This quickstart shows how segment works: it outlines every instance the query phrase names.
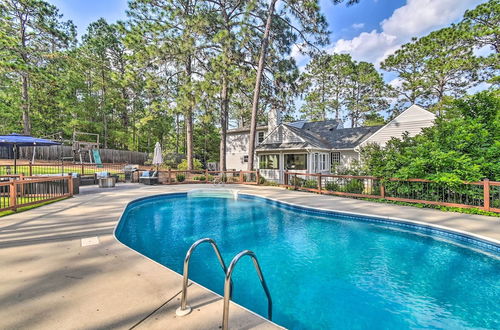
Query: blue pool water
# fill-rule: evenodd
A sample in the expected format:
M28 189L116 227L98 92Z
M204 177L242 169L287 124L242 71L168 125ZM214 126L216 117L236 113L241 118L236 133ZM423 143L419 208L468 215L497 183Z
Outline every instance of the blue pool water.
M273 321L291 329L368 329L443 328L451 329L478 328L500 329L500 258L497 250L483 251L463 241L453 242L451 237L438 237L406 227L341 215L307 211L253 196L239 196L238 200L209 197L192 198L183 193L153 197L134 202L128 206L116 230L116 236L124 244L181 274L186 251L193 242L206 236L215 239L227 264L235 254L248 248L257 254L273 299ZM234 271L234 301L264 316L267 314L266 299L250 260L243 258ZM190 279L218 293L223 294L223 274L211 247L205 244L198 247L191 260Z

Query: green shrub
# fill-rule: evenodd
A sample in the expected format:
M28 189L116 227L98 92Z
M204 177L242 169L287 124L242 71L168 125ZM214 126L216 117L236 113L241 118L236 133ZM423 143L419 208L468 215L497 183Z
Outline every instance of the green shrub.
M185 181L186 176L183 174L177 174L176 177L177 182L181 182Z
M318 187L318 185L316 180L305 180L303 184L303 187L311 189L317 189Z
M333 191L340 192L341 190L341 189L340 185L334 182L327 182L325 186L325 189L329 191Z
M262 176L260 176L259 180L259 184L265 185L267 182L267 180Z
M203 175L199 176L195 176L193 179L197 181L205 181L206 179L207 178Z
M351 179L343 188L342 190L345 192L350 193L357 193L359 194L363 192L364 188L364 184L362 180L355 179Z
M300 187L304 185L305 181L305 180L299 177L294 177L296 176L292 177L291 177L289 181L291 186L296 186Z
M272 181L265 181L267 182L263 185L270 186L279 186L279 183Z
M203 167L201 161L195 158L193 158L193 170L201 170ZM187 160L185 159L181 161L181 163L177 166L178 170L187 170Z

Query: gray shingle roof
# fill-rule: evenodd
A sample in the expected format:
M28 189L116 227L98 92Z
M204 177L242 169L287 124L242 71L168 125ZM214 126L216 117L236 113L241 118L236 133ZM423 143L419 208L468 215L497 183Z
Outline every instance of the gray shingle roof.
M300 127L292 124L282 124L296 135L302 138L305 142L285 143L259 144L256 149L259 150L284 149L303 149L307 148L326 149L353 149L381 128L384 125L367 127L347 128L337 129L339 123L335 120L326 120L328 121L309 122L301 123Z
M378 126L361 127L353 128L346 128L329 131L322 130L318 133L330 142L330 147L333 149L350 149L354 148L372 135L381 128L384 126L382 125Z

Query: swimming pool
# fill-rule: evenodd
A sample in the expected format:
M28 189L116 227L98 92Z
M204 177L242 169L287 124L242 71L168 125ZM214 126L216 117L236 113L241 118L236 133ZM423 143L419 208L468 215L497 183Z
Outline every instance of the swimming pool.
M498 246L447 232L406 224L396 224L387 220L300 208L254 196L239 195L237 199L214 197L188 197L186 192L140 199L129 204L116 229L116 237L124 244L152 259L181 274L185 253L193 242L204 237L211 237L217 242L226 264L241 250L250 249L257 255L273 299L273 321L283 326L294 329L427 328L500 328L500 254ZM243 258L233 273L233 301L262 315L267 316L267 301L250 259ZM191 258L190 279L222 295L224 276L209 244L199 246Z

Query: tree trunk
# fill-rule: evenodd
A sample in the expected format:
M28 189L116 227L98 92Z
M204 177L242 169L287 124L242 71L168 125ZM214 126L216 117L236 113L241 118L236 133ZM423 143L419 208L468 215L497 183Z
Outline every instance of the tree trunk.
M27 73L23 73L22 76L22 112L23 130L23 134L27 135L31 135L31 128L30 113L29 94L28 90L29 86L28 75Z
M22 92L21 90L22 98L22 110L23 132L26 135L31 135L30 107L29 98L29 75L26 71L21 74L22 84ZM27 48L26 41L27 43L26 30L26 16L20 15L20 24L21 46L21 55L23 62L27 67L29 59L27 53Z
M190 91L190 97L189 104L186 109L185 119L186 131L186 146L187 168L189 170L193 170L193 111L192 96ZM188 87L191 88L190 84L191 82L192 69L191 66L191 56L188 56L186 63L186 74L188 83Z
M103 69L101 68L102 87L101 88L101 112L103 117L104 135L104 148L108 149L108 129L107 116L105 112L105 105L106 99L105 101L106 96L105 77L105 73Z
M226 75L224 71L222 79L221 102L221 122L220 120L221 128L220 155L220 168L223 172L227 170L226 161L226 139L228 116L228 108L229 104L228 93L228 83Z
M277 0L271 0L268 11L268 15L267 19L260 52L257 72L256 73L256 80L253 98L252 109L251 123L250 130L248 154L248 170L253 170L254 168L255 139L256 135L257 121L260 94L266 55L269 41L269 37L272 21L273 16Z

